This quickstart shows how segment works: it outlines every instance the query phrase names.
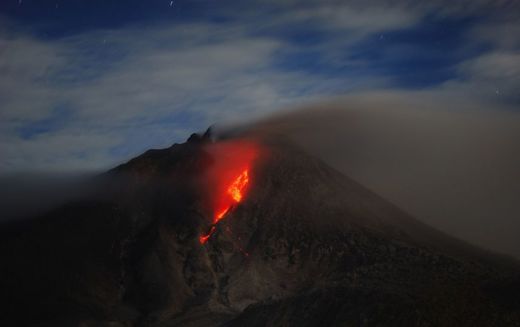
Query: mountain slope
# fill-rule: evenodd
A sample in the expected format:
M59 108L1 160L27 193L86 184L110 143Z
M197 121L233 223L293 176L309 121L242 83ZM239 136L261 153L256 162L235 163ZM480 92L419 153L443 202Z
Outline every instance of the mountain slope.
M98 191L85 199L57 209L37 219L3 227L0 251L4 262L0 277L6 322L33 325L129 326L134 325L179 326L356 326L360 325L431 326L500 326L520 324L520 303L516 296L520 290L518 263L473 247L425 226L383 199L287 142L277 139L251 140L261 148L250 169L250 184L243 200L231 207L223 219L214 224L208 199L214 196L209 172L216 167L233 166L228 153L234 148L214 146L208 137L193 135L188 142L160 150L151 150L101 177ZM203 245L198 239L213 226L215 230Z

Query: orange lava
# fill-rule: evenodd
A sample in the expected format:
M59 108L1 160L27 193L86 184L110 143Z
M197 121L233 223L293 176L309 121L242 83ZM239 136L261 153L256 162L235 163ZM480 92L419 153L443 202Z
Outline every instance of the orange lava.
M235 139L216 142L206 145L205 151L210 154L212 159L211 165L201 177L201 187L204 191L203 197L205 205L211 217L211 225L206 233L200 235L199 240L201 244L205 244L211 236L216 230L216 224L225 219L237 204L243 202L252 183L251 174L252 168L255 162L264 150L259 144L251 140L242 139L238 140Z
M215 230L215 226L218 222L224 218L234 204L239 203L243 199L244 195L245 189L249 182L249 169L245 169L242 173L237 176L228 187L226 191L226 195L224 203L226 207L220 210L216 213L214 218L212 227L208 233L200 236L199 239L200 243L203 244L208 240Z
M240 202L243 196L243 191L245 187L248 183L249 181L249 177L248 170L246 169L236 178L230 186L227 191L236 203Z
M217 214L216 215L214 219L214 223L216 223L224 217L225 215L229 210L229 208L227 208L221 211Z
M202 244L206 243L215 230L215 225L213 225L208 233L199 237L199 242Z

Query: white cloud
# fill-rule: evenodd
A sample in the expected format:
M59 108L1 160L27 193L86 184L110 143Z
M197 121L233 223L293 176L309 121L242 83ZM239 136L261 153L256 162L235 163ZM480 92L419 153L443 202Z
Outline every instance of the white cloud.
M512 52L494 51L496 52L487 53L472 60L466 62L461 65L461 68L464 74L469 75L472 79L484 81L506 81L509 83L519 85L520 79L520 52Z
M361 36L377 32L405 28L411 26L416 23L420 17L414 12L402 10L401 8L376 6L372 7L365 6L357 7L343 4L341 5L332 5L307 8L288 13L288 17L297 20L307 22L315 22L320 24L324 27L339 33L343 32L356 33Z
M251 37L237 27L226 25L191 24L172 26L159 26L142 30L98 31L54 41L44 42L25 36L19 36L15 39L3 38L2 42L7 50L0 80L2 99L0 150L5 158L0 165L0 171L46 169L51 170L107 167L122 159L152 146L165 146L176 141L180 141L189 134L187 129L202 129L213 123L227 119L242 120L260 115L290 103L294 103L313 96L316 81L303 73L285 72L273 68L271 62L275 53L284 46L282 41L265 37ZM68 120L55 128L32 132L30 124L37 126L39 121L52 118L56 107L63 107L71 114L62 118ZM111 153L111 149L119 146L129 149L134 148L118 156ZM323 79L318 91L338 81ZM29 130L29 136L20 135L20 127Z

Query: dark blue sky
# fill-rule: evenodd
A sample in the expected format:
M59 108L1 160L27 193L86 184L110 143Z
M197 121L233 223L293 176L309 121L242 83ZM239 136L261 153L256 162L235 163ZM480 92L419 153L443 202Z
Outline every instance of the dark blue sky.
M41 169L86 169L107 167L149 148L181 141L194 130L200 130L215 122L240 121L256 118L284 108L328 97L386 90L458 95L462 98L478 97L482 100L515 109L519 103L518 38L513 37L519 30L515 4L497 5L492 1L466 1L466 6L450 5L449 1L412 4L406 1L299 1L136 1L80 1L4 0L0 5L0 73L0 95L3 161L0 170L7 171L23 169L41 161ZM76 156L78 148L83 148L81 161Z
M373 75L390 77L398 86L414 88L429 86L454 78L456 74L456 67L459 62L478 56L486 50L485 44L475 44L468 46L465 39L469 30L487 18L482 16L461 16L447 17L428 13L415 24L377 33L356 42L353 50L350 44L340 54L346 62L360 58L365 65L334 65L329 63L321 51L314 48L334 38L342 38L333 32L320 28L321 21L312 22L306 21L269 26L269 14L278 11L277 6L253 2L237 5L237 1L212 1L160 0L144 1L140 0L120 1L62 1L13 0L5 2L2 13L27 28L36 37L45 40L57 40L91 31L107 29L111 30L137 26L143 28L165 24L178 25L189 23L241 24L243 19L239 14L240 10L258 12L249 31L250 35L271 37L282 39L299 48L293 51L282 51L274 57L274 64L282 70L300 70L315 74L338 76L353 73L365 76ZM98 60L114 61L109 50L101 54ZM285 8L289 16L293 7Z

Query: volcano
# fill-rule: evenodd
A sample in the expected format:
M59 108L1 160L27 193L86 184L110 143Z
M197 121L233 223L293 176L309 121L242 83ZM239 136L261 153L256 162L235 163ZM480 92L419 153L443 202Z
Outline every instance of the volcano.
M515 260L479 249L426 226L384 199L282 138L242 136L214 142L207 132L204 136L194 134L185 143L158 150L150 150L98 177L95 191L40 216L3 225L0 250L2 261L0 272L2 307L1 326L374 326L520 326L520 264Z

